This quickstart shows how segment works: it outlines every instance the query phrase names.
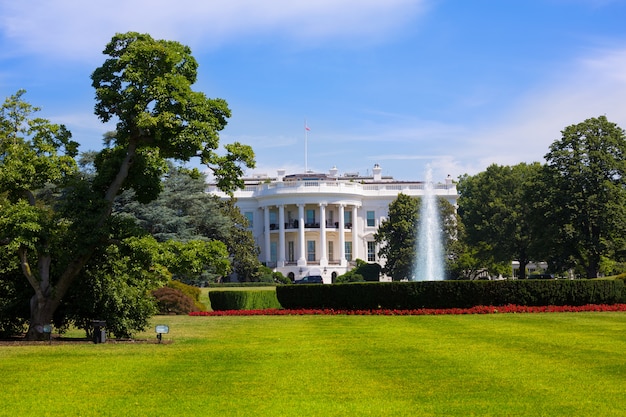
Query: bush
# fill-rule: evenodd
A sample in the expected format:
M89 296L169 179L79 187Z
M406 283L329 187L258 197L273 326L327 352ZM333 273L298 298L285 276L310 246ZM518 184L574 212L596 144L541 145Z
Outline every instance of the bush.
M282 274L282 273L277 271L272 273L274 283L279 284L290 284L292 283L290 279Z
M362 274L354 273L353 271L349 271L344 274L337 277L335 283L343 283L360 282L364 282L365 280Z
M190 296L177 289L166 286L152 291L152 295L155 297L159 314L188 314L191 312L204 311L197 308L196 304Z
M253 310L275 308L282 308L277 298L275 291L267 290L247 291L241 290L239 291L209 291L209 297L211 304L211 308L216 311L221 310Z
M196 308L197 309L193 311L206 311L207 307L200 301L200 297L201 293L200 289L194 286L189 285L176 280L172 280L166 284L167 287L175 289L180 291L192 299Z
M291 309L306 308L359 309L387 308L391 309L444 308L468 308L481 305L501 306L511 304L529 306L565 305L576 306L591 304L614 304L622 301L624 282L617 280L517 280L513 281L442 281L341 284L310 286L281 286L276 288L277 297L283 308Z

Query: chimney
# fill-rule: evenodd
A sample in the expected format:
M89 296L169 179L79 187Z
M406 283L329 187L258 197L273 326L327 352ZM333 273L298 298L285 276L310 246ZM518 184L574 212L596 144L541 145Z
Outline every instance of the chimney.
M380 164L375 164L373 170L373 180L376 181L381 181L382 179L382 174L381 176L382 170L382 168L378 165Z

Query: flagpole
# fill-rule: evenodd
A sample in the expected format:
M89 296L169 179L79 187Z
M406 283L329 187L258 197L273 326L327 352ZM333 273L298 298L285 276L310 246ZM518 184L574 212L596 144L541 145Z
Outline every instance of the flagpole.
M305 148L304 152L305 156L305 175L308 171L308 157L307 153L308 139L308 127L307 122L305 117L304 125L305 141Z

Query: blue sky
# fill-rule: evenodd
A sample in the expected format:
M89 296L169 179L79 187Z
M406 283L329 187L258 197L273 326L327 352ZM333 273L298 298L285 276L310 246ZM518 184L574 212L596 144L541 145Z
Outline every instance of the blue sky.
M100 149L102 134L113 127L101 124L93 114L94 95L89 76L106 58L100 53L115 32L137 31L189 45L200 65L196 90L227 100L233 115L221 136L223 144L237 140L254 147L258 167L249 173L275 174L280 167L289 173L302 172L305 166L304 119L309 126L306 164L310 170L323 173L335 165L341 172L370 173L374 164L380 164L384 173L403 180L423 179L427 164L432 167L434 179L480 172L493 163L508 165L542 160L564 127L601 114L626 129L626 0L593 0L313 0L232 0L221 2L189 0L113 0L105 3L80 0L0 0L0 91L3 99L22 88L27 90L26 100L42 108L41 116L66 125L84 150Z

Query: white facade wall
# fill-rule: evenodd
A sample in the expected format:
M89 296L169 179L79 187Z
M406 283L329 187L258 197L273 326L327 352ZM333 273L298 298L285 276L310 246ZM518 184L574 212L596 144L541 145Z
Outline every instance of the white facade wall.
M251 220L251 229L256 242L260 248L260 261L277 271L297 279L310 275L321 275L325 283L331 283L334 276L339 276L351 269L357 259L385 264L378 256L378 247L368 253L368 244L372 248L375 234L382 221L387 218L389 205L401 193L412 196L423 196L424 184L420 182L402 182L376 175L372 177L341 177L321 175L311 177L306 175L272 179L247 179L245 188L234 193L240 211ZM444 197L455 206L458 196L455 184L448 178L444 183L433 184L435 193ZM210 185L208 191L223 198L229 197Z

